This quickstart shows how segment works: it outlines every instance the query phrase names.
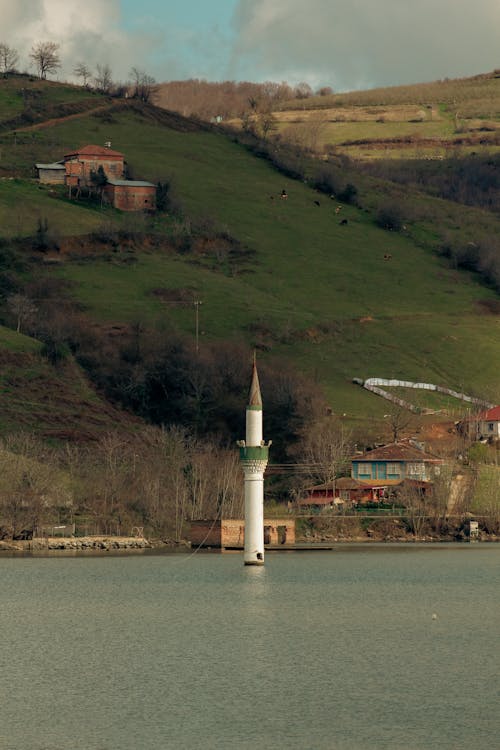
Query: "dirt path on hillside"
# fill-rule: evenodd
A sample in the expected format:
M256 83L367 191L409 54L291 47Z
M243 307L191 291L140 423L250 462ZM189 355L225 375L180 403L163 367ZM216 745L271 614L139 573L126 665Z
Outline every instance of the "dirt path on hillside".
M115 105L105 104L107 105L102 105L80 112L46 120L27 126L16 128L1 134L17 133L37 130L55 125L67 121L94 114L101 111L112 109Z

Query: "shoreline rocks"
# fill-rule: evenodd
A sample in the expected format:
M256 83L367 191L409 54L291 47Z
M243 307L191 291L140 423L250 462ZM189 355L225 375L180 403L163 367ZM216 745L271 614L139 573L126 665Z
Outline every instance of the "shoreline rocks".
M43 551L47 550L76 551L94 551L131 550L153 548L152 544L145 538L102 536L88 536L86 537L58 537L36 538L25 541L6 541L0 542L0 550L11 551Z

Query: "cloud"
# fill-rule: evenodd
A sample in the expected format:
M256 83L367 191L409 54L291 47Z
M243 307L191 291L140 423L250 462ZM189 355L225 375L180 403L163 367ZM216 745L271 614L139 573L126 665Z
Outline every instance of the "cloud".
M143 67L151 45L151 36L144 32L132 36L122 29L120 23L120 0L40 0L0 0L0 41L4 41L19 51L21 58L19 68L30 69L29 53L34 43L41 41L53 41L60 45L59 52L62 64L59 78L69 78L76 63L82 60L94 71L97 64L109 64L117 81L126 79L131 66Z
M232 0L224 6L201 5L206 0L183 0L187 7L181 17L174 14L170 3L156 3L146 0L135 8L131 2L127 18L123 0L0 0L0 39L17 48L21 56L20 69L29 69L29 51L37 41L53 41L60 44L61 79L69 78L76 63L85 62L94 72L97 64L110 64L114 80L125 81L132 66L142 68L160 80L193 77L213 79L306 81L313 86L330 85L339 90L433 80L437 78L464 76L491 70L497 66L500 31L500 3L495 0L316 0ZM230 28L224 14L234 8Z
M239 0L233 19L235 39L231 60L234 77L248 77L248 70L253 70L253 80L287 80L291 82L306 81L314 85L329 84L340 90L434 80L438 78L464 76L491 70L497 65L500 36L500 3L496 0L386 0L307 0Z

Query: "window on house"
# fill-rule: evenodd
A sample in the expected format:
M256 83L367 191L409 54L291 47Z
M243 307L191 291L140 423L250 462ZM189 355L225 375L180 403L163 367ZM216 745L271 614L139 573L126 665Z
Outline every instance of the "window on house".
M359 476L366 476L371 477L371 465L367 463L360 463L359 466L358 472Z
M494 423L488 423L488 431L493 432L494 430Z
M400 465L397 463L388 463L387 466L387 475L398 475L399 477L400 471Z
M419 462L417 463L408 463L406 466L407 475L414 477L421 477L425 476L425 468L423 463Z

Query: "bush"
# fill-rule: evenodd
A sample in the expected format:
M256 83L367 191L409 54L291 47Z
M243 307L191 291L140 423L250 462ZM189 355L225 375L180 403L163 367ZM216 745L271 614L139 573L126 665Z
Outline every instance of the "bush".
M170 186L168 181L163 182L159 181L157 184L156 195L156 207L159 212L166 212L169 207L169 192Z
M43 346L41 350L41 355L47 359L52 365L56 365L62 362L69 356L70 352L68 345L66 343L58 341L52 338L48 338Z
M358 191L355 185L351 183L347 183L345 187L337 196L340 201L350 204L355 204L357 199Z
M380 227L386 230L393 231L401 231L403 224L403 220L401 208L396 204L392 203L390 204L386 204L380 207L375 218L375 223Z
M324 193L337 196L338 192L342 192L340 186L339 179L332 169L325 168L319 172L315 180L314 185L318 190Z

